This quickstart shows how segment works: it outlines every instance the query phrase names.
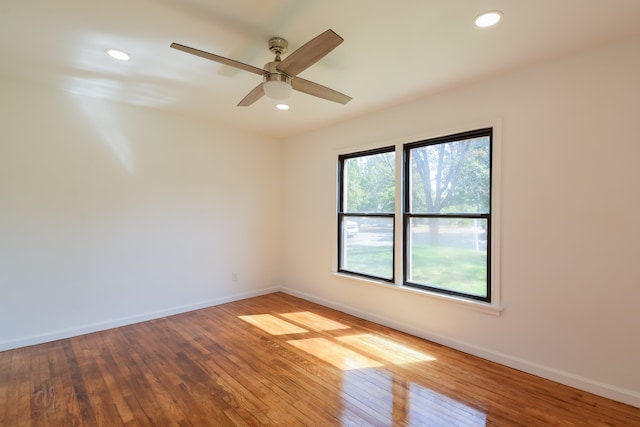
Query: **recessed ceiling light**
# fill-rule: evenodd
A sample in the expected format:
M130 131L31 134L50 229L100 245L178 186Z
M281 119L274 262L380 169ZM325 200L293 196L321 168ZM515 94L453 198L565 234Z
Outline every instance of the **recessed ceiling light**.
M498 23L501 19L503 14L499 11L490 11L482 14L475 18L475 22L476 26L481 27L489 27L494 25Z
M276 107L277 108L281 110L288 110L290 108L289 105L285 104L277 104Z
M114 49L109 49L105 52L113 58L124 61L130 60L130 56L126 53L122 51Z

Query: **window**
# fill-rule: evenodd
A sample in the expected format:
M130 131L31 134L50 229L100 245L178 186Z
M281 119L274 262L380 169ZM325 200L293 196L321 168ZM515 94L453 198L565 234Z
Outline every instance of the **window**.
M395 206L396 195L395 146L380 149L339 156L339 195L338 218L338 271L391 282L395 281L394 274Z
M491 301L490 259L491 213L491 173L492 129L488 128L404 145L404 213L403 217L404 235L404 285L489 302Z
M477 130L405 144L401 153L393 147L347 154L339 156L338 215L338 271L354 275L400 284L395 278L395 243L402 246L396 253L402 257L402 286L492 303L491 241L492 231L492 174L493 128ZM402 218L397 222L403 226L401 236L395 236L396 198L402 191ZM396 157L403 155L403 170L396 175ZM396 187L396 176L400 181Z

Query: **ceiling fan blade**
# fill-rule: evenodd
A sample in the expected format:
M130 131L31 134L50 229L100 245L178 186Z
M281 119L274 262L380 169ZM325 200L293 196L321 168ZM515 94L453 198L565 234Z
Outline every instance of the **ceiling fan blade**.
M171 43L170 47L188 53L223 64L247 71L257 74L262 75L268 72L264 70L238 61L229 59L224 57L200 50L179 44L175 43Z
M323 57L344 41L340 36L330 29L323 33L308 42L295 51L288 55L277 67L278 70L290 76L295 76L309 67L314 64Z
M263 83L261 83L256 87L243 98L237 106L248 106L252 104L259 99L265 94L264 90Z
M338 103L345 104L349 102L352 98L346 95L334 90L302 78L297 77L292 79L292 87L296 90L314 96Z

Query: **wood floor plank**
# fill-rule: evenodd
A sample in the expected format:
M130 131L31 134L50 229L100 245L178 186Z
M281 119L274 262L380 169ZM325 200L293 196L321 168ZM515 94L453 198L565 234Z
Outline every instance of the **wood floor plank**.
M81 426L82 424L79 407L75 394L69 361L65 353L65 346L66 341L56 341L48 352L50 379L55 391L54 417L55 422L50 425Z
M8 426L17 424L17 416L19 396L17 392L17 387L18 383L17 379L21 373L21 369L16 360L23 355L25 351L15 350L11 350L1 353L0 356L5 360L2 364L8 369L7 374L0 377L3 382L0 387L5 389L5 397L3 401L0 401L0 409L0 421L2 426Z
M6 357L0 357L0 408L4 407L6 408L10 403L9 398L10 394L11 364L13 356L16 352L14 351L7 351ZM4 411L0 410L0 425L4 425L8 424L8 411Z
M64 340L0 353L0 426L213 426L468 426L640 426L640 409L530 375L358 318L282 293L274 293L179 315Z

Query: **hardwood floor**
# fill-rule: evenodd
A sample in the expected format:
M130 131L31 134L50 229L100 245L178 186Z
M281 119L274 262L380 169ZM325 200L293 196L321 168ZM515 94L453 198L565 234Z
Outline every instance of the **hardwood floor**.
M248 426L265 425L292 426L536 426L640 426L640 409L592 395L462 353L286 294L277 293L111 330L0 353L0 426Z

